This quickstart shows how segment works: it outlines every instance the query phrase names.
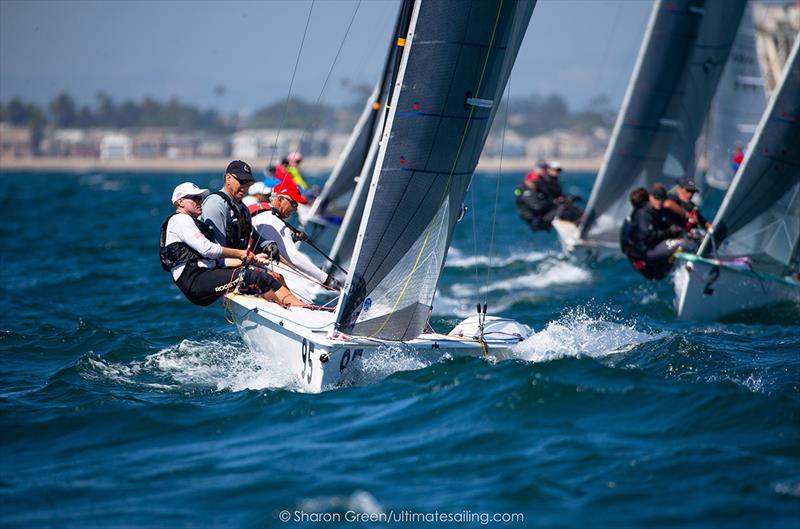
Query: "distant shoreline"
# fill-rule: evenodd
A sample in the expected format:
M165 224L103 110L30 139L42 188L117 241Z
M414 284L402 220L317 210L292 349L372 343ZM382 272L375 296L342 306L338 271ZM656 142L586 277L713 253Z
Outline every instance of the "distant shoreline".
M16 171L101 172L172 172L181 173L204 172L222 172L230 160L229 158L176 160L163 158L155 159L139 159L108 161L91 158L9 158L0 160L0 173ZM565 171L596 172L600 168L602 158L592 159L559 159ZM504 158L502 162L502 173L518 173L530 171L536 165L536 160L513 158ZM305 158L301 167L308 172L330 172L336 163L336 158ZM498 171L501 167L500 158L481 158L476 171L485 172ZM270 161L266 159L258 159L250 162L259 174Z

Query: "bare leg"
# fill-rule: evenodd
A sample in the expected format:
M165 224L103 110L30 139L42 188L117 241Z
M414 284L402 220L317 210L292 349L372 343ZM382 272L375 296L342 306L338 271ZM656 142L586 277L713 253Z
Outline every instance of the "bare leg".
M304 306L305 304L293 294L284 285L275 292L271 291L267 292L261 295L265 299L279 304L283 306Z

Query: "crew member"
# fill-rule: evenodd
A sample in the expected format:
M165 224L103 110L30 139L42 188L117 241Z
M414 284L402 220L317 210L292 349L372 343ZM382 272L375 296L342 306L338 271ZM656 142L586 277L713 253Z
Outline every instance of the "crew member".
M296 243L305 238L305 233L292 230L285 221L295 213L299 204L306 204L306 200L291 179L286 179L283 183L273 188L270 198L271 212L257 215L253 218L255 247L260 247L264 241L276 241L282 259L291 266L295 267L321 284L327 284L332 282L327 273L318 267L303 253L298 249ZM292 274L286 274L287 280L298 292L302 283L294 280Z
M549 163L546 172L546 177L542 179L546 186L550 186L547 194L554 197L553 200L554 207L545 215L545 221L552 223L552 220L556 218L572 222L578 222L584 212L574 204L581 198L574 195L564 195L559 180L562 170L560 163L556 161Z
M287 306L303 306L302 302L289 291L287 287L281 284L279 275L275 275L247 264L251 260L259 264L267 264L267 255L261 254L255 256L246 249L238 249L221 246L214 241L213 229L198 220L202 212L202 199L209 191L201 189L191 182L179 184L173 191L172 200L175 211L162 222L160 238L160 257L162 268L170 272L176 285L191 303L203 306L209 305L227 292L239 287L256 292L266 299ZM277 255L273 249L271 258L276 259Z
M275 177L280 181L284 181L287 177L290 177L297 187L302 191L307 190L309 186L300 171L299 166L302 161L302 156L299 152L295 151L290 153L283 159L281 164L276 167Z
M694 181L690 179L683 179L668 195L669 200L677 205L681 208L680 215L685 224L685 229L689 234L698 227L706 231L710 230L712 226L700 212L697 206L692 200L694 195L698 190Z
M675 254L680 251L691 251L697 247L695 242L683 237L684 233L683 227L674 223L674 215L664 204L667 199L667 190L662 184L654 184L649 191L648 204L640 208L632 220L634 224L634 244L639 248L647 248L644 254L645 268L639 272L649 279L663 279L670 271L673 263Z
M258 214L270 210L269 200L270 188L267 187L264 182L254 182L251 186L246 197L242 201L248 208L251 218Z
M254 180L249 164L236 159L229 164L225 171L223 188L204 199L202 221L208 225L213 231L215 240L220 241L227 247L239 249L248 249L252 229L251 218L248 208L242 202Z
M649 193L645 188L640 187L630 192L629 199L633 209L623 223L621 230L620 237L621 249L636 270L649 279L652 279L652 273L647 267L646 259L647 247L645 241L645 234L640 232L640 225L647 225L647 221L640 218L644 215L644 207L649 203Z

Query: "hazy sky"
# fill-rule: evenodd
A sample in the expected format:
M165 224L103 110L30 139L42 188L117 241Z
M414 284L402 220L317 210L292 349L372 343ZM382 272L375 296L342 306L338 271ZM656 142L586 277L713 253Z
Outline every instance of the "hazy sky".
M176 95L181 101L233 111L250 111L287 96L292 73L312 2L307 0L217 1L150 1L0 0L0 100L5 101L17 96L43 105L64 89L82 102L91 102L98 91L108 92L116 101L148 95L163 100ZM651 9L652 0L539 0L511 78L511 95L561 93L573 108L580 108L597 95L608 94L616 106L621 101ZM356 15L322 99L332 105L352 102L353 95L342 82L375 84L399 3L395 0L319 0L315 1L292 93L315 102L355 11ZM220 84L226 88L222 96L214 90Z

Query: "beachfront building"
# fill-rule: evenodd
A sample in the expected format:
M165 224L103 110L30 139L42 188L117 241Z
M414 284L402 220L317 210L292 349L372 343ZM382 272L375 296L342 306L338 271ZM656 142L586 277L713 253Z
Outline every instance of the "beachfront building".
M16 126L6 123L0 123L0 158L18 158L29 157L33 155L32 142L32 136L30 127L22 127Z
M121 133L107 133L102 138L100 142L100 159L105 161L120 160L126 160L130 158L132 153L132 141L129 135Z

